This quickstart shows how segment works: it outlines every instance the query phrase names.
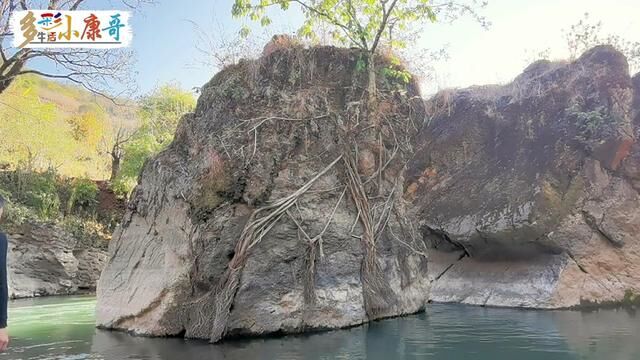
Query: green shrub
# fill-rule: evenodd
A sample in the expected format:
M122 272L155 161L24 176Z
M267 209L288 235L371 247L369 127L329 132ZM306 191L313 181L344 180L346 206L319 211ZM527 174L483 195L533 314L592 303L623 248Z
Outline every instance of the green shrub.
M120 175L110 186L112 191L121 199L127 199L129 195L132 191L136 184L129 178L124 177Z
M392 56L389 59L389 64L383 67L381 71L384 80L387 85L390 86L396 85L403 89L411 80L412 76L408 70L404 69L399 58Z
M23 205L17 204L11 202L7 202L4 209L2 219L2 223L17 226L24 224L25 222L37 220L39 218L37 214L31 209Z
M19 169L15 171L0 172L0 189L4 190L3 196L11 200L14 205L24 206L43 220L54 220L61 216L74 214L89 217L94 215L98 204L97 197L99 191L97 185L90 179L67 179L59 177L55 170L51 169L45 172L39 172Z
M67 213L70 214L75 212L73 211L78 211L87 214L95 213L95 209L98 202L97 197L99 190L95 182L88 179L74 179L70 185L70 195L67 204Z
M607 110L604 106L600 106L592 110L588 111L583 110L581 104L576 103L567 109L567 114L576 127L576 140L587 143L596 140L614 136L616 132L615 130L620 121L619 119L609 114Z
M411 73L406 70L400 69L392 65L382 68L382 74L386 84L390 86L395 84L400 86L400 88L408 84L411 80Z
M13 200L35 210L41 218L50 219L57 217L60 211L60 199L58 194L57 175L55 171L51 169L43 173L21 170L15 171L13 177L14 181L10 190L13 195Z
M115 224L115 217L102 221L98 221L97 211L99 188L94 181L82 178L72 179L60 177L53 169L43 173L21 169L14 171L0 171L0 193L7 201L2 218L3 229L7 230L18 227L26 223L39 222L50 222L60 226L74 236L78 240L76 246L106 248L110 237L110 233Z
M159 87L140 100L140 117L143 124L123 147L124 155L118 175L112 185L112 190L119 196L125 198L129 195L135 186L146 160L163 150L171 143L178 124L183 115L192 111L195 107L196 101L192 93L181 89L176 85L169 84ZM239 95L235 92L235 78L223 89L231 91L225 95L233 98Z
M0 194L6 201L3 211L1 223L6 224L10 226L15 225L20 225L29 220L37 219L38 217L36 213L31 209L23 205L16 203L12 200L12 194L4 189L0 188Z
M61 223L63 229L71 234L77 240L76 247L91 247L106 248L111 237L110 232L104 225L94 220L90 220L75 216L67 216Z
M41 192L35 191L31 191L26 194L28 199L26 205L31 207L35 209L40 216L45 219L51 219L55 218L59 215L60 203L59 199L56 193Z

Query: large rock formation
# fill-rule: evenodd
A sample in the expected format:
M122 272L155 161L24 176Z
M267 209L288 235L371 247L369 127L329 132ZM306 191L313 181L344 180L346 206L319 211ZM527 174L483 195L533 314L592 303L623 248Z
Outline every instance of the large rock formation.
M305 49L290 44L270 47L263 57L226 68L204 86L195 113L183 117L172 145L146 164L122 224L111 241L110 258L98 286L97 322L100 326L148 335L181 335L215 341L234 335L292 332L350 326L378 318L416 312L424 307L429 287L423 243L402 198L405 165L412 153L412 142L424 118L424 107L414 83L404 84L393 76L382 77L378 85L380 92L375 106L366 104L365 79L358 51L328 47ZM379 63L388 68L395 66L380 58Z
M420 215L421 228L430 248L430 271L433 282L431 300L487 305L553 308L630 300L640 292L640 147L635 141L640 134L640 78L630 79L626 58L611 47L596 47L572 63L539 62L530 66L510 84L504 86L478 87L442 93L430 100L428 105L432 118L420 133L416 152L407 177L405 197L412 199Z
M108 258L106 242L103 247L85 243L70 233L53 224L34 222L26 222L18 226L13 226L9 229L8 260L9 296L13 298L20 298L53 295L68 295L95 291L96 285L101 272Z
M110 257L98 285L98 326L154 336L179 335L216 341L229 336L283 333L349 326L384 317L419 311L427 299L487 305L553 308L634 300L640 291L640 219L639 206L640 176L640 77L631 80L625 58L611 47L596 47L572 63L536 62L509 85L473 88L442 93L428 102L428 120L424 126L425 110L414 84L404 84L387 71L378 85L381 91L376 104L368 104L358 51L328 47L305 49L281 40L268 46L262 58L226 68L204 87L195 112L183 117L172 145L146 164L125 216L110 245ZM380 57L380 66L394 67Z

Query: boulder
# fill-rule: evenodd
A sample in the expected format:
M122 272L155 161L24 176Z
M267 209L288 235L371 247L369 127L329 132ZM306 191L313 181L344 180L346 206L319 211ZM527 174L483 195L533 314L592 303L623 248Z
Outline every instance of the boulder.
M182 118L172 145L145 165L125 215L110 244L110 256L98 285L97 322L100 327L154 336L182 336L216 341L233 336L296 332L352 326L376 319L420 311L425 305L429 289L425 249L414 219L402 198L405 166L413 151L412 144L424 118L424 105L414 82L407 84L391 76L379 78L377 103L367 104L365 75L360 66L362 56L357 50L328 47L305 48L281 41L258 58L225 68L203 87L195 112ZM378 66L397 66L379 57Z
M419 134L416 153L410 164L406 179L405 198L413 202L420 219L420 228L430 249L431 300L485 305L554 308L621 302L640 291L640 235L639 182L640 150L635 140L638 136L639 78L630 79L626 58L612 47L600 46L588 51L574 62L538 62L529 67L510 84L462 89L439 94L427 103L430 120Z

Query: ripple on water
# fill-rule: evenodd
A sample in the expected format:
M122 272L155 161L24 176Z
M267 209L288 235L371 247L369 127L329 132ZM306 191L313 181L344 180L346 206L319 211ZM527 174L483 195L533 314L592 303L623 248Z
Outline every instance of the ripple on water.
M10 311L11 347L0 359L28 359L33 360L66 359L134 360L197 359L281 359L285 360L312 359L374 359L418 359L531 360L535 359L554 360L640 360L640 322L635 313L617 310L605 310L593 312L563 311L533 311L476 307L460 305L431 304L425 313L401 318L389 319L350 329L300 336L233 341L214 346L198 341L186 341L179 339L153 339L132 337L126 334L94 330L95 299L86 297L70 297L27 300L12 302Z

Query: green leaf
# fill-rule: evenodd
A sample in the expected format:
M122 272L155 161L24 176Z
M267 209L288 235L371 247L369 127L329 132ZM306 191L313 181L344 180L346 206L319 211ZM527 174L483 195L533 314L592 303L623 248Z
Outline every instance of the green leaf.
M265 27L271 24L271 19L269 17L265 16L263 16L260 22L262 24L260 25Z
M330 32L335 41L371 52L377 50L370 48L373 44L377 34L382 34L382 42L392 47L402 47L406 45L403 41L391 38L388 31L389 23L393 22L394 30L406 31L411 26L421 22L436 22L437 18L431 0L400 0L383 2L378 0L296 0L305 19L297 33L306 38L312 38L316 36L314 25L319 24L327 25L331 28ZM290 9L291 0L234 0L232 11L233 17L244 17L268 27L271 23L271 19L264 15L266 10L272 7L286 11ZM385 18L385 11L388 11L392 3L394 6L389 17ZM243 31L245 35L249 32Z
M240 36L244 38L248 37L251 31L249 27L245 26L243 26L240 31Z

